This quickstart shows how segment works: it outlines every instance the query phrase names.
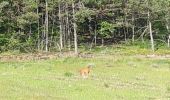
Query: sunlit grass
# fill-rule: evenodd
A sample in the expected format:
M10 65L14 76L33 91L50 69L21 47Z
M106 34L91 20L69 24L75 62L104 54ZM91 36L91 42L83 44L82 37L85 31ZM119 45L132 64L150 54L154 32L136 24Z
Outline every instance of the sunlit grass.
M126 55L121 55L118 53L114 55L105 55L93 58L80 58L74 57L62 58L50 60L36 61L12 62L0 62L0 99L5 100L14 100L18 99L27 100L151 100L166 100L170 99L170 59L157 59L140 57L136 56ZM78 70L90 63L94 63L95 65L92 70L88 79L84 79L79 76Z

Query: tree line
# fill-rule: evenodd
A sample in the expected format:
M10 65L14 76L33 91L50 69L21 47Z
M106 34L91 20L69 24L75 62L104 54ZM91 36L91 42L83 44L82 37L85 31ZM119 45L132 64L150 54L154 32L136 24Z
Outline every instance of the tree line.
M0 3L0 51L2 52L12 50L18 50L24 52L47 51L53 51L74 50L77 55L78 48L82 45L86 44L90 48L94 47L98 45L103 45L113 43L129 42L134 43L135 41L139 41L142 43L149 41L150 46L153 51L155 50L155 46L157 42L169 45L170 38L169 34L170 28L170 0L2 0Z

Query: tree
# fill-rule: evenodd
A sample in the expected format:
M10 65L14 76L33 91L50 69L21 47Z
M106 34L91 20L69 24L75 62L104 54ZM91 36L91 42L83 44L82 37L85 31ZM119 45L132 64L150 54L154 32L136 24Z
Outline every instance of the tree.
M76 56L78 54L78 50L77 37L77 26L75 20L76 20L75 15L75 5L73 1L72 4L72 8L73 18L73 22L74 36L74 40L75 52Z
M101 24L100 33L102 40L101 38L102 42L102 47L104 44L104 38L109 38L111 36L115 29L115 25L107 22L106 21L102 21L104 22L101 22L100 26Z

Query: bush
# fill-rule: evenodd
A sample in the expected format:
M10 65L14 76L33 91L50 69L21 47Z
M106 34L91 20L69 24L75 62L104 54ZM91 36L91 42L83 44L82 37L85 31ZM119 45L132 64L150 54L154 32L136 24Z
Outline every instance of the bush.
M73 73L69 72L66 72L64 75L64 76L69 77L73 76Z

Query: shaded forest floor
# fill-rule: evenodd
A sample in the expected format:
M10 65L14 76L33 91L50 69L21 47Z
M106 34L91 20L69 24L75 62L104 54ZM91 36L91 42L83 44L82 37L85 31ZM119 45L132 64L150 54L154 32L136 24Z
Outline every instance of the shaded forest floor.
M102 48L86 52L82 51L81 56L77 57L70 55L69 57L67 53L50 59L46 56L43 60L37 59L33 59L21 60L10 60L10 56L14 58L17 57L30 58L27 56L35 57L35 54L30 55L28 54L12 55L2 54L2 58L6 56L8 59L0 62L0 91L2 91L0 95L0 99L7 100L16 100L20 99L27 100L87 100L166 100L170 99L170 59L168 53L169 51L164 50L157 51L153 54L152 52L145 49L134 49L126 47ZM92 70L88 79L84 79L79 75L78 70L88 65L89 64L94 64L95 66ZM54 56L59 55L55 53L47 54L45 55L47 56L53 55Z

